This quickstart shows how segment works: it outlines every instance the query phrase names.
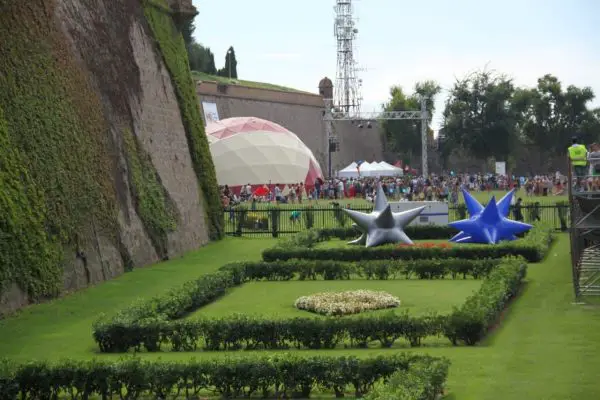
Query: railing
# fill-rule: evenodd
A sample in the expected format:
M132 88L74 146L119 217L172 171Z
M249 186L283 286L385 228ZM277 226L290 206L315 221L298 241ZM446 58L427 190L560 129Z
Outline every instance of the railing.
M297 209L287 208L255 209L233 208L224 210L225 226L225 234L236 236L271 236L276 237L280 235L293 234L311 228L324 228L347 227L351 226L352 222L341 207L326 207L318 208L304 206ZM568 229L569 215L569 204L542 205L530 204L520 206L525 223L534 223L539 221L549 224L558 230L564 231ZM449 207L449 222L464 219L468 217L465 205ZM372 207L352 207L353 211L370 212ZM514 208L509 218L514 219Z

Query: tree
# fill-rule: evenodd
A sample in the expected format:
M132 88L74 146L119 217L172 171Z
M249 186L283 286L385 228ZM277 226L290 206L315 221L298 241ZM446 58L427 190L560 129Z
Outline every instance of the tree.
M578 136L582 142L589 143L595 141L600 133L600 122L596 110L588 110L588 105L594 98L593 90L589 87L579 88L572 85L563 90L561 82L555 77L551 75L546 75L539 79L536 88L518 90L515 95L514 107L520 114L520 121L521 138L525 144L535 146L537 151L541 151L547 160L553 156L564 156L572 136Z
M489 159L508 160L518 143L517 130L518 114L514 109L511 103L515 90L512 80L502 75L489 71L482 71L473 74L462 80L456 82L451 90L444 111L444 122L445 146L447 150L461 148L480 159Z
M216 68L214 59L214 55L211 50L207 47L203 47L202 44L194 43L188 47L188 53L190 68L191 70L196 71L203 72L209 74L216 74Z
M230 46L226 53L225 60L225 67L221 69L217 72L219 76L228 77L235 79L239 78L238 77L237 70L237 62L233 46Z
M387 148L409 165L420 162L421 150L421 129L419 120L385 120L382 125L382 132L385 138ZM416 111L420 110L420 102L421 96L426 96L426 107L430 117L429 123L434 111L435 98L439 93L441 89L437 83L433 81L424 81L416 84L412 95L407 96L400 86L393 86L390 90L391 99L386 103L382 105L384 111ZM433 137L433 131L429 129L429 135Z
M193 34L195 30L194 18L186 21L183 25L181 29L182 36L188 50L190 46L195 43L195 39L193 38Z

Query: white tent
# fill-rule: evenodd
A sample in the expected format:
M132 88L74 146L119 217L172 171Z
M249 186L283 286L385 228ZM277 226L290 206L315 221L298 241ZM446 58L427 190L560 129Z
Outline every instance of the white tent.
M338 172L338 177L343 178L358 178L359 174L357 168L357 163L353 161L350 165L343 169Z
M377 164L386 172L384 173L388 174L385 176L403 176L403 173L404 174L402 169L394 166L384 161L382 161Z
M367 162L363 162L359 167L359 171L360 177L373 177L378 176L378 168L372 164Z

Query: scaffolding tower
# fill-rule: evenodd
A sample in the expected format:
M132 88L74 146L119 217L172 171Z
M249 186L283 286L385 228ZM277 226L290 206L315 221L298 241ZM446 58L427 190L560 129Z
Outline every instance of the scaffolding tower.
M569 160L568 186L569 190L570 218L570 235L572 271L575 300L579 303L584 296L600 296L600 190L591 190L587 185L590 179L599 179L586 174L577 176L573 173L574 168Z
M362 98L360 92L362 82L357 76L357 64L355 58L355 42L358 31L352 3L352 0L337 0L334 8L335 12L334 34L337 44L337 62L334 102L334 106L340 111L347 115L355 115L360 113Z

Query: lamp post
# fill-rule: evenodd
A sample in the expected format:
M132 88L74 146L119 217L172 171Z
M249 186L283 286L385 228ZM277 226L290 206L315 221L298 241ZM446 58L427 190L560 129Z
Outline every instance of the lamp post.
M231 79L231 63L232 65L231 57L232 51L230 48L227 52L228 66L229 66L228 71L229 75L229 79Z

